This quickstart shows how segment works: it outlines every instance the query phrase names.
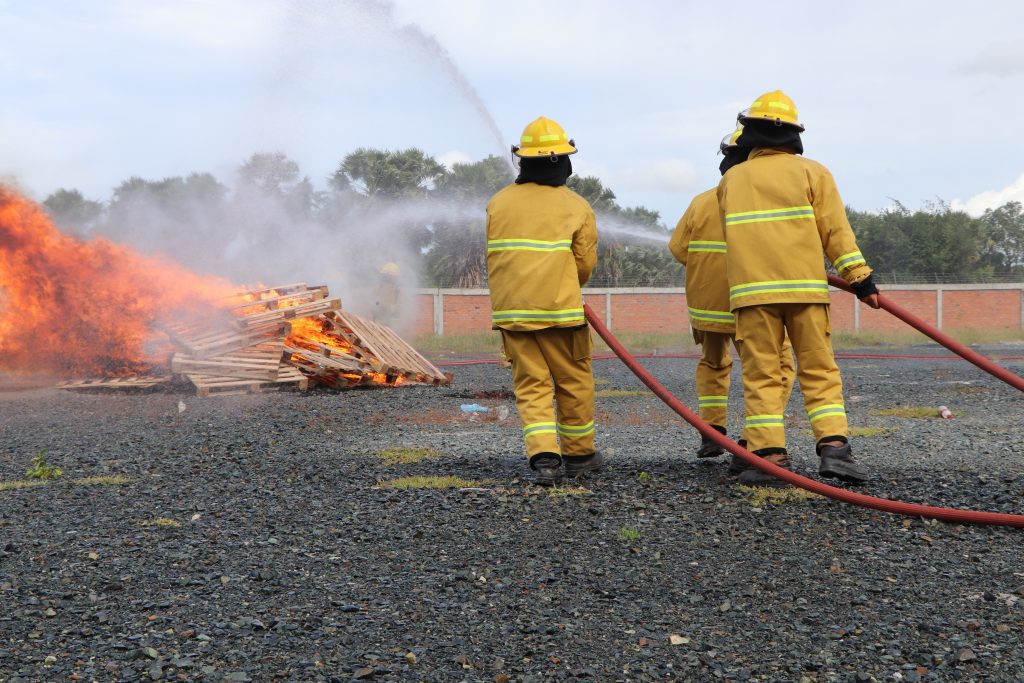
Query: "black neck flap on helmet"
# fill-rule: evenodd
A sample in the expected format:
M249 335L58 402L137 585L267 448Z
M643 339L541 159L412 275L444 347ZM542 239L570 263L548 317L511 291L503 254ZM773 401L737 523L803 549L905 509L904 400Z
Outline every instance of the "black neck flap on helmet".
M533 183L555 187L565 185L568 178L572 173L572 165L568 155L554 156L526 157L520 158L520 172L515 181L516 184Z
M749 149L758 148L781 148L789 150L796 154L803 154L803 147L799 130L792 126L784 124L780 125L768 120L748 119L743 122L743 131L737 141L738 145Z

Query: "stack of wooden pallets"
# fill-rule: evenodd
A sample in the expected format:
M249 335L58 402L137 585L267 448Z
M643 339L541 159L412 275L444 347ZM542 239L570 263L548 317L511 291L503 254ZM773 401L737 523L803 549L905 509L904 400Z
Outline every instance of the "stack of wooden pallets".
M191 326L176 324L163 326L177 351L171 359L171 373L185 377L196 387L199 396L235 393L254 393L268 387L292 386L305 391L313 382L337 389L371 385L394 386L408 383L438 385L448 384L452 377L442 372L387 327L341 310L340 299L329 296L328 287L297 284L240 292L227 303L224 319ZM123 388L123 382L90 381L61 385L68 389Z

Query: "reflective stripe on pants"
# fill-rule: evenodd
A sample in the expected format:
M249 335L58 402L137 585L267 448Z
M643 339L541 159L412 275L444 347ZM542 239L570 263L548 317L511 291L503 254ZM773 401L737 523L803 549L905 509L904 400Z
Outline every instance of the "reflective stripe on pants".
M505 352L511 362L516 404L524 430L524 438L528 457L544 452L561 453L564 457L594 454L594 385L591 364L591 340L589 327L577 328L548 328L530 332L501 331Z
M700 418L711 424L727 427L727 408L731 369L733 364L728 348L730 343L734 344L739 352L739 345L732 334L702 331L701 335L702 357L696 368L696 382ZM788 403L793 388L794 368L791 345L787 336L784 340L779 356L783 385L783 407Z
M768 304L745 307L736 310L738 339L742 364L745 409L749 423L745 426L744 434L750 450L772 447L786 447L785 432L780 420L772 418L784 414L784 394L783 373L780 363L780 352L787 332L796 356L797 374L804 397L805 410L813 419L811 424L817 441L826 436L847 436L847 421L843 405L841 377L833 355L828 305L821 304Z

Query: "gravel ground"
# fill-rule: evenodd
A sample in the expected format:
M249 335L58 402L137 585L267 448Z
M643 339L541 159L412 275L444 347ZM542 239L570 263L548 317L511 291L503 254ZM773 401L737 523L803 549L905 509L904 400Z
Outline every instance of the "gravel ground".
M905 681L1024 680L1022 532L906 519L817 498L760 504L726 478L724 460L696 461L697 435L650 394L598 398L599 445L610 458L606 472L559 496L528 484L507 371L495 366L459 367L452 388L266 394L199 399L184 393L85 395L42 389L0 392L0 481L18 480L41 447L64 476L42 486L0 492L0 681L102 680L501 681L594 680ZM876 476L864 492L923 503L1022 513L1024 396L962 361L842 361L851 425L893 430L853 442ZM693 406L693 359L650 359L644 365ZM814 474L813 440L796 401L790 405L791 453L800 472ZM447 490L398 490L380 483L409 475L455 475L477 483ZM944 404L954 410L954 421L875 416L877 409ZM599 389L643 389L618 361L596 361ZM377 452L394 447L433 448L442 458L400 465L386 465ZM472 419L458 407L474 401L496 409ZM88 485L74 480L116 474L127 483ZM741 418L738 387L734 387L731 422ZM511 419L496 420L500 406L512 407ZM1021 345L987 350L1022 354Z

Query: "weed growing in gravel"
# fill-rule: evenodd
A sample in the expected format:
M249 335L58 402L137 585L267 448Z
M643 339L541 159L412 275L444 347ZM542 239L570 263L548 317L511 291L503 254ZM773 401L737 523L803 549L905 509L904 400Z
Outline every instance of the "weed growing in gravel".
M443 457L443 453L435 449L429 448L411 448L402 447L388 449L378 452L377 455L388 466L397 465L412 464L427 460L435 460Z
M54 479L62 475L62 470L58 467L49 464L46 455L46 448L39 450L36 456L33 457L31 466L26 471L26 476L30 479L42 480L44 481Z
M141 524L146 527L163 528L179 528L182 526L180 522L169 518L159 517L153 519L141 521Z
M778 489L763 487L752 487L736 485L736 490L748 496L751 507L763 507L767 505L780 505L794 503L801 503L813 499L821 498L822 496L803 489L795 488Z
M609 379L595 377L594 382L595 386L600 386L607 385L611 383Z
M903 406L894 408L876 410L871 413L878 416L889 416L909 418L940 418L938 408L929 406Z
M549 489L548 492L549 497L581 496L591 494L590 490L583 487L563 486L554 486Z
M15 480L11 481L0 482L0 491L4 491L18 489L27 488L44 485L47 482L39 480Z
M631 542L637 541L640 537L640 531L638 528L630 526L624 526L618 530L617 536L620 541Z
M380 486L388 488L405 489L444 489L477 487L481 483L477 481L464 479L454 476L409 476L380 482Z
M131 482L131 479L120 475L112 476L91 476L71 481L74 484L87 486L106 485L123 485Z
M610 389L604 389L595 392L595 398L633 397L644 396L650 392L643 390L632 390Z
M652 479L651 474L645 471L641 471L638 476L639 483L643 485L647 485L651 483Z

